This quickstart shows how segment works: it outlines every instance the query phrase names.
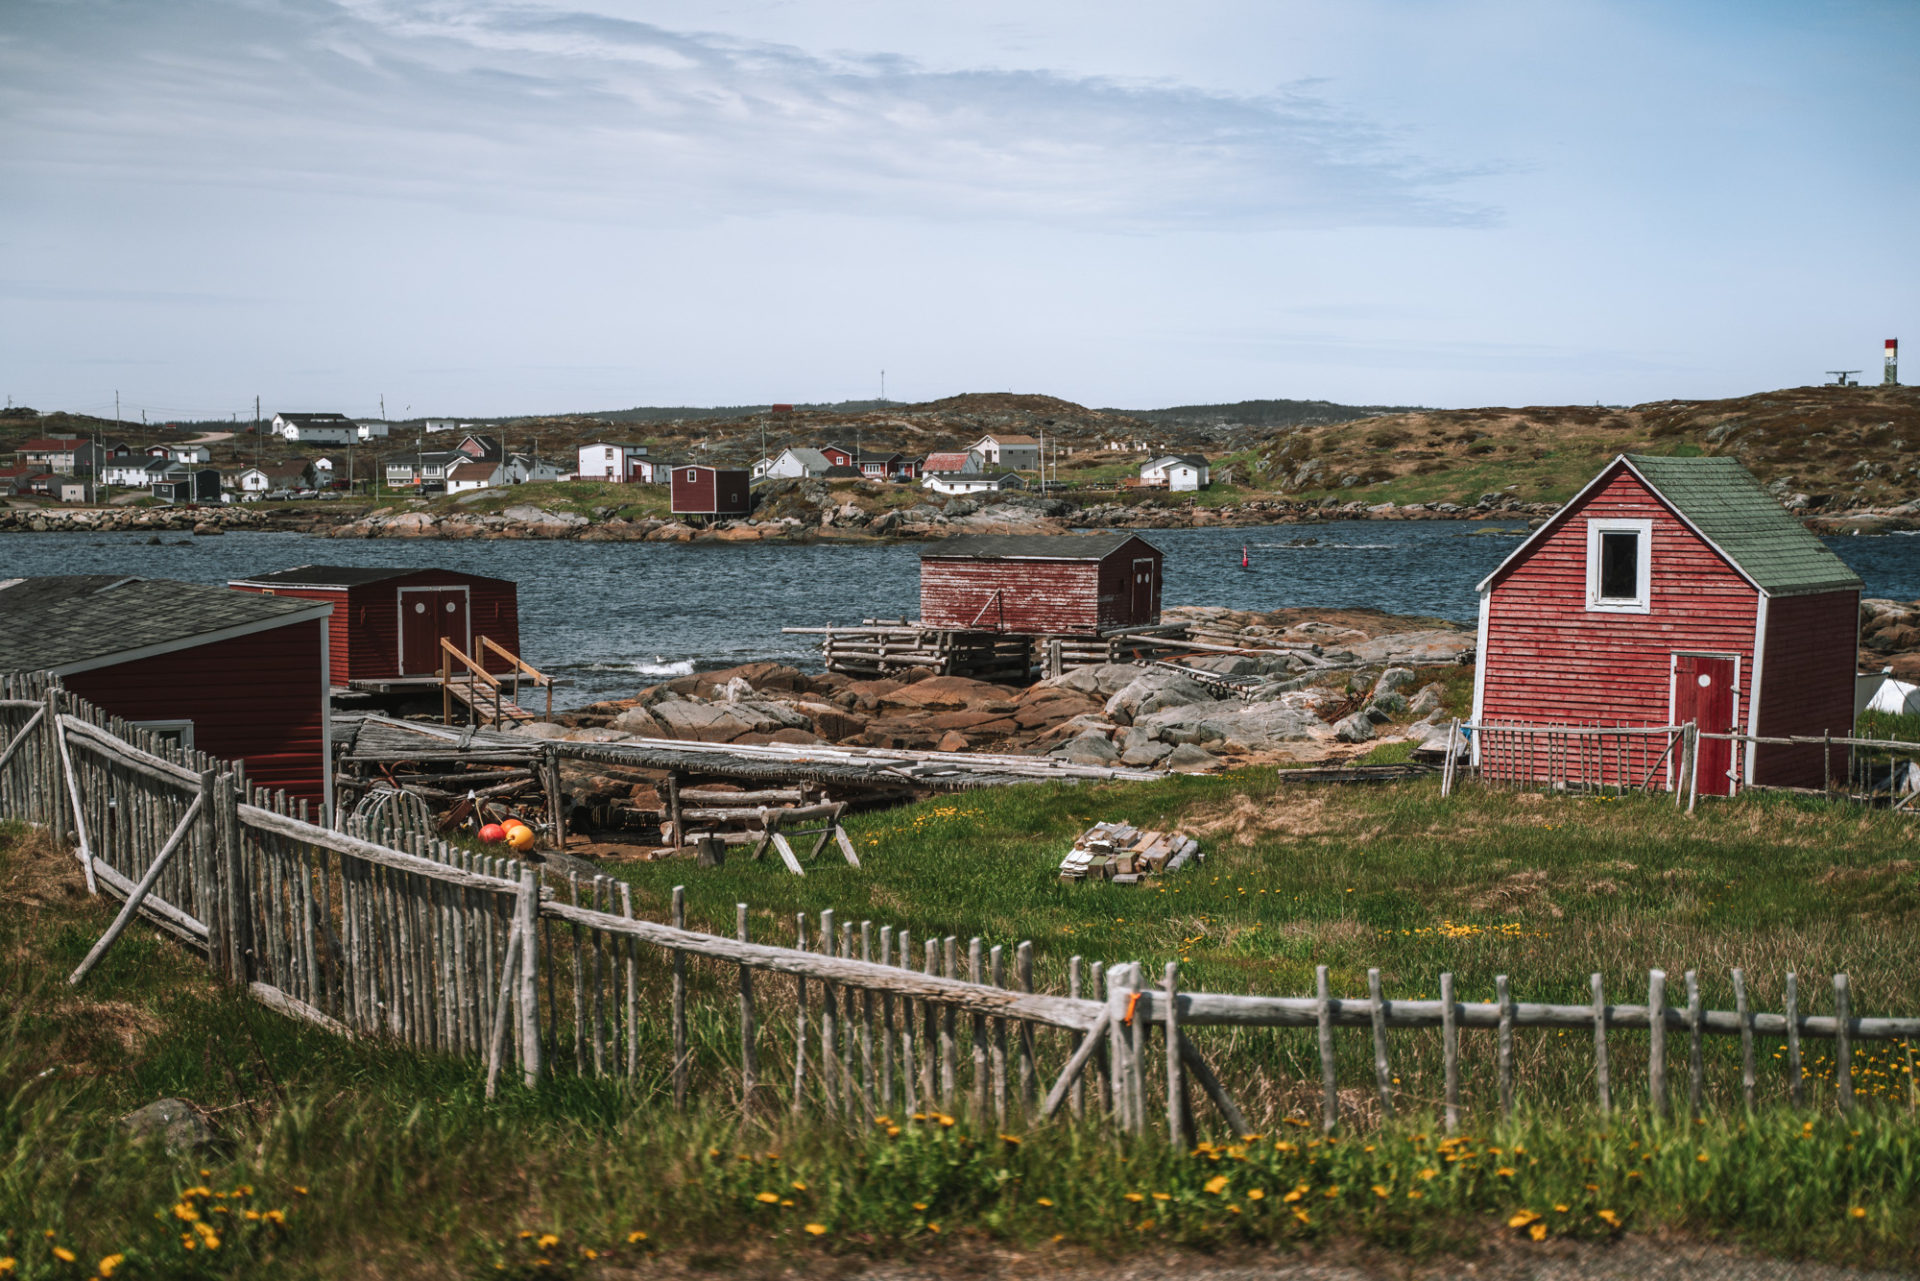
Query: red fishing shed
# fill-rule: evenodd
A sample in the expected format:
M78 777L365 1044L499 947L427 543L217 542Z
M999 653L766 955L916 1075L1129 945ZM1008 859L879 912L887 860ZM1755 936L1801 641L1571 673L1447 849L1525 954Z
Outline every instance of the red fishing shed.
M926 546L921 553L921 617L927 627L1033 635L1096 635L1119 628L1159 623L1164 553L1135 534L1094 535L1017 535L961 537Z
M1473 723L1593 726L1698 724L1702 732L1778 737L1850 732L1861 581L1830 549L1778 504L1735 458L1621 455L1480 583L1480 624ZM1724 796L1745 785L1823 787L1822 747L1748 744L1701 739L1697 775L1700 793ZM1626 763L1636 784L1657 764L1669 785L1679 781L1672 756ZM1608 760L1601 782L1617 784L1620 761Z
M329 760L329 619L334 607L326 602L246 596L212 585L111 575L0 580L0 671L54 672L67 689L111 714L175 738L182 745L246 765L250 783L286 792L330 811L332 794Z
M328 602L336 606L332 626L332 669L335 685L385 693L387 683L435 678L441 669L441 639L449 640L465 654L472 655L477 637L486 637L510 653L519 654L517 588L514 582L452 570L306 565L228 582L237 591ZM512 670L510 663L483 647L483 661L488 671L502 675Z
M745 469L722 469L706 466L680 464L672 468L670 486L670 506L672 514L724 517L747 516L751 509L750 473Z

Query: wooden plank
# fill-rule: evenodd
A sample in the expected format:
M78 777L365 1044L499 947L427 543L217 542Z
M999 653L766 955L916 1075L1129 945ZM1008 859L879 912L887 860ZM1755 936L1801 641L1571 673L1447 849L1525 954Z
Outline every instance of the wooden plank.
M288 994L276 987L260 981L254 981L248 984L248 992L256 1000L279 1012L308 1022L349 1040L356 1039L353 1031L321 1010Z
M125 930L205 808L206 797L212 786L212 778L210 774L203 779L203 790L194 799L162 847L154 856L141 880L129 891L117 916L68 978L69 985L77 986L96 965Z

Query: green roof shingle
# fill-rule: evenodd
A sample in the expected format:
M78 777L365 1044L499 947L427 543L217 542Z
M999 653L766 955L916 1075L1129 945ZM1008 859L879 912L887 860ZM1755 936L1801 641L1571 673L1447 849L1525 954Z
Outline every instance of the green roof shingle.
M1777 503L1737 459L1722 457L1662 457L1626 454L1627 462L1667 501L1770 596L1789 596L1862 588L1862 581L1838 556Z

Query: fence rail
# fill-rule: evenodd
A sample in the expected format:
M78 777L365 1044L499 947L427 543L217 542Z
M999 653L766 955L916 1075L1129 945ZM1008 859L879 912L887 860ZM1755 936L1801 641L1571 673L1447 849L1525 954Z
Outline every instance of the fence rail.
M1196 1134L1195 1088L1234 1134L1281 1105L1248 1111L1241 1101L1290 1061L1316 1090L1325 1128L1438 1102L1451 1130L1493 1085L1502 1113L1518 1106L1521 1031L1590 1031L1593 1102L1605 1111L1643 1040L1647 1107L1667 1112L1670 1043L1685 1040L1687 1109L1700 1112L1709 1085L1708 1038L1738 1038L1740 1095L1749 1108L1762 1103L1755 1048L1764 1039L1784 1042L1787 1103L1807 1103L1804 1041L1832 1043L1834 1106L1856 1107L1854 1046L1920 1040L1920 1018L1856 1017L1847 975L1832 978L1832 1014L1802 1010L1796 976L1788 974L1780 1013L1752 1010L1743 971L1731 972L1734 1011L1705 1009L1696 972L1684 975L1684 1003L1669 1003L1665 972L1651 971L1645 1004L1609 1004L1596 973L1589 1005L1516 1001L1500 975L1493 1003L1456 1000L1453 974L1439 975L1440 1000L1390 998L1376 969L1364 997L1335 995L1325 966L1310 998L1182 991L1176 964L1152 981L1138 963L1045 965L1026 941L1011 948L836 917L792 918L790 943L750 939L748 906L739 904L731 935L687 928L683 891L675 890L668 922L637 919L627 884L470 852L428 835L349 821L343 830L309 822L301 803L248 786L243 768L186 750L103 715L42 677L0 676L0 815L41 825L72 844L91 885L123 905L71 980L82 983L136 915L202 951L213 974L275 1009L343 1036L381 1038L483 1064L489 1092L511 1075L531 1087L556 1074L623 1079L642 1094L683 1108L700 1095L751 1111L789 1110L852 1120L904 1108L961 1112L1002 1125L1038 1122L1061 1112L1107 1117L1119 1132L1144 1132L1160 1106L1176 1140ZM1440 1032L1443 1088L1427 1102L1395 1076L1394 1058L1428 1053L1430 1031ZM1467 1073L1464 1035L1492 1033L1493 1073Z

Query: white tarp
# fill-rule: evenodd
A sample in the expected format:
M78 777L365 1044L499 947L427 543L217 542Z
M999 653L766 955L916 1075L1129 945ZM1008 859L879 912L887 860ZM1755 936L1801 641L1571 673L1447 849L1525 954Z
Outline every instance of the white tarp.
M1896 714L1920 714L1920 685L1898 680L1885 672L1856 676L1856 715L1867 710Z

